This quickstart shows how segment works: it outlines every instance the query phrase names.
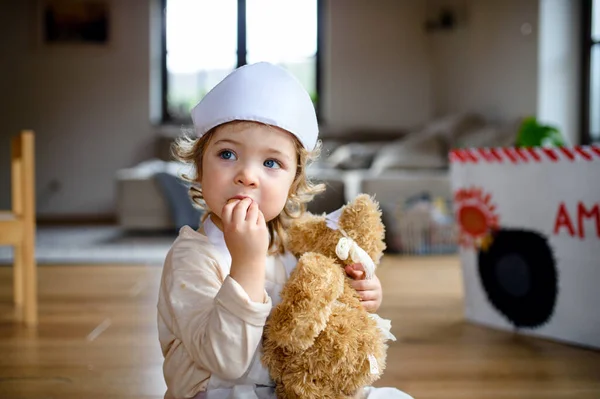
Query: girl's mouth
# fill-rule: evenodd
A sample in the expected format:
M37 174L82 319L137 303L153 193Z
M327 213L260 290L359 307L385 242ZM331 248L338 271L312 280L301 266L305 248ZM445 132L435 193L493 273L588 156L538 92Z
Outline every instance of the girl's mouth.
M238 195L231 198L227 201L227 205L228 204L234 201L242 200L246 198L250 198L250 197Z

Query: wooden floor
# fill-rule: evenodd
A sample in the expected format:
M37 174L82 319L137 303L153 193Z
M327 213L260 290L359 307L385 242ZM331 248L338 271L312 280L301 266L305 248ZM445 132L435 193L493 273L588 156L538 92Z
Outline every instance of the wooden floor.
M0 399L89 399L162 398L165 388L161 372L161 358L156 331L156 299L161 267L112 265L100 266L57 266L39 266L40 304L40 323L38 328L29 330L14 323L11 299L11 267L0 267ZM396 386L418 399L438 398L451 399L549 399L561 398L600 399L600 352L492 330L464 322L462 315L462 290L459 264L456 257L401 258L387 256L378 272L384 287L384 302L379 313L383 317L392 319L394 333L399 339L389 347L388 368L377 386Z

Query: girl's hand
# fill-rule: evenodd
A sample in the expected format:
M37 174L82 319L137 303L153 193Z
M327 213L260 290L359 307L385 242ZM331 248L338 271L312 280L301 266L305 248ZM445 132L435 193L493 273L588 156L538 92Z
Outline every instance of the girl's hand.
M225 241L232 258L232 263L234 260L248 262L259 262L263 263L268 251L269 238L268 231L264 217L256 202L249 198L231 201L224 206L221 218L223 225L223 230Z
M352 264L346 266L345 270L348 276L352 278L351 285L358 293L360 297L361 303L368 312L375 313L379 308L382 301L382 289L380 281L376 275L370 280L365 280L365 274L363 264Z
M265 270L266 258L268 249L269 237L264 217L257 204L249 198L232 201L224 206L221 219L223 226L224 238L232 259L230 275L236 282L242 286L252 301L264 304Z

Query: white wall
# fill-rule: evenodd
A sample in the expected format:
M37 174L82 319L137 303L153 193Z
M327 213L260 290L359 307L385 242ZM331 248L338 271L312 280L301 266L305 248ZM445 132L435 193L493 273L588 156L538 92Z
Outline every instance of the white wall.
M435 88L434 107L436 116L454 112L470 111L479 112L494 120L507 120L528 114L535 115L537 107L537 97L538 37L537 33L538 13L538 0L428 0L428 14L433 15L443 6L449 6L458 12L457 28L452 30L432 32L430 35L431 41L433 73L433 84Z
M323 93L324 103L324 116L327 124L338 127L363 126L387 128L411 126L429 119L432 113L431 61L427 43L428 38L423 28L427 4L423 1L405 0L379 0L370 2L362 0L328 0L326 4L324 63L325 68Z
M580 10L580 2L569 0L540 0L540 23L538 91L538 103L537 116L541 122L556 125L571 144L580 144L579 124L580 113L580 104L581 46L579 42L580 30L578 23Z
M36 162L38 209L40 215L70 215L111 214L114 209L114 177L116 169L131 165L150 156L154 135L149 119L149 1L113 1L112 42L106 49L79 49L73 48L49 49L36 46L33 33L35 29L35 10L30 1L11 1L0 4L1 48L0 79L3 94L0 98L2 121L0 132L0 188L0 208L7 208L10 204L8 157L9 137L23 127L35 129L37 140ZM53 180L59 181L60 189L51 193L50 186Z

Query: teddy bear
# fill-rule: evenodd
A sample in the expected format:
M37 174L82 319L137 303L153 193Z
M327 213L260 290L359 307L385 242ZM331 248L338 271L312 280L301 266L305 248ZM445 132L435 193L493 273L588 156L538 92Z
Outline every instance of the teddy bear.
M386 246L384 240L385 231L378 203L369 195L361 194L332 214L314 215L307 212L302 217L291 222L286 240L288 250L299 259L281 293L281 301L273 310L264 328L262 361L276 385L276 394L278 399L345 398L359 398L363 387L370 385L380 377L385 368L387 347L386 340L396 338L389 333L390 323L376 315L368 313L361 304L359 297L344 269L347 264L360 263L364 266L366 278L371 278Z

